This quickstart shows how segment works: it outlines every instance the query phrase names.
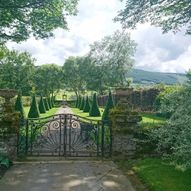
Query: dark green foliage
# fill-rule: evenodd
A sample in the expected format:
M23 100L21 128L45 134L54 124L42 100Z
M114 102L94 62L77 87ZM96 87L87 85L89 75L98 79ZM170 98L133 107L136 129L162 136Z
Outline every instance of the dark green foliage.
M82 99L81 95L79 95L78 106L79 110L80 108Z
M2 0L0 4L0 29L1 27L0 33L1 41L5 43L5 42L9 40L17 42L25 41L32 36L39 39L40 38L42 39L53 36L53 31L58 28L67 29L67 18L72 15L75 15L77 11L76 9L78 1L76 0L66 0L62 1L54 0L15 0L17 1L9 0Z
M161 28L163 32L174 31L172 32L177 32L182 29L186 32L184 33L191 35L191 13L190 15L191 1L189 0L177 0L169 1L171 0L166 1L162 0L143 0L145 1L137 0L126 0L126 4L124 7L124 9L119 12L118 17L114 20L122 22L123 28L129 28L134 29L139 23L143 24L144 23L150 23L150 24Z
M51 100L50 96L47 98L48 100L49 107L51 110L52 106Z
M76 101L75 105L76 109L78 107L79 97L78 95Z
M0 167L3 167L8 168L13 164L12 161L11 161L5 156L0 154ZM0 170L1 170L1 169L0 168Z
M90 110L90 105L88 96L87 95L85 102L83 110L83 112L89 112Z
M89 115L93 117L96 117L101 115L99 109L97 99L96 92L93 96L93 100L92 105L90 109Z
M39 104L39 112L42 113L46 113L46 110L44 102L43 97L41 96Z
M83 96L82 98L81 105L80 106L80 110L83 110L85 104L85 100Z
M54 96L52 96L51 99L52 107L54 107Z
M25 115L22 102L22 95L19 91L19 93L16 100L15 107L15 111L21 112L20 113L20 118L23 119L25 118Z
M39 111L36 100L35 94L33 94L32 99L32 101L30 109L28 114L28 118L38 118L40 116Z
M50 109L49 106L47 99L48 98L43 98L46 111L48 111Z
M109 116L110 108L111 110L114 106L113 100L111 92L109 92L109 95L106 106L103 113L102 118L103 121L109 121Z

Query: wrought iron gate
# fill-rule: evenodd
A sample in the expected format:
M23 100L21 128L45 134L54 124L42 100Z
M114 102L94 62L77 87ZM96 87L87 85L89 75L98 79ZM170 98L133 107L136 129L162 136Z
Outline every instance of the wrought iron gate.
M26 121L26 125L21 127L20 129L18 147L18 154L24 154L28 156L51 156L80 157L88 157L103 156L101 157L111 156L112 152L112 133L111 126L107 125L100 121L98 122L70 114L60 114L44 118L34 119L29 119Z

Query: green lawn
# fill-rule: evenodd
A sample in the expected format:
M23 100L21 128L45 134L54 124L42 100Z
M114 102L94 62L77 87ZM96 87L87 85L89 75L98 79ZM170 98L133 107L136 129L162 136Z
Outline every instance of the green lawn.
M59 108L55 107L51 109L44 114L40 114L40 117L45 117L53 115L59 110L57 109ZM28 116L28 114L30 107L24 107L24 111L26 116Z
M143 113L141 114L143 118L141 124L142 127L146 129L151 128L153 128L155 126L161 125L165 123L166 119L161 117L159 117L154 114L145 114ZM101 120L101 117L89 117L89 113L85 113L81 110L80 110L77 108L71 108L74 113L75 114L80 116L83 117L94 120ZM103 114L104 108L100 108L101 115Z
M156 158L145 158L147 159L140 160L136 162L133 162L133 164L129 164L129 162L124 160L116 162L121 169L126 173L129 171L129 166L132 166L133 171L136 173L141 180L149 189L149 191L191 191L191 170L183 171L179 169L175 168L175 166L169 164L169 163Z
M91 120L96 120L97 121L101 120L101 116L100 117L91 117L90 118L89 113L85 113L77 108L71 108L74 114L78 115L79 116L87 118ZM100 110L102 116L103 110L101 107Z
M157 116L155 115L157 114L147 114L143 113L141 114L142 116L141 127L144 129L148 129L160 126L164 124L165 124L166 120L167 119Z
M173 166L168 163L166 163L160 159L156 159L148 158L143 160L136 163L133 168L140 178L149 186L151 191L191 191L191 170L183 171L177 169Z

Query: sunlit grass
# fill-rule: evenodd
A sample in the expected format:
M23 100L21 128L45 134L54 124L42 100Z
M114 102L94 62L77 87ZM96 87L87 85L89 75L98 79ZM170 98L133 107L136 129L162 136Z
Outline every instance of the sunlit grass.
M40 114L40 117L46 117L56 114L56 112L57 112L59 108L55 107L51 109L50 110L43 114ZM25 116L26 116L27 118L28 114L30 107L24 107Z
M96 120L97 121L101 120L101 116L100 117L91 117L90 118L89 113L85 113L81 110L80 110L77 108L71 108L74 114L75 114L79 116L87 118L91 120ZM102 107L101 109L100 107L100 112L102 116L103 111Z

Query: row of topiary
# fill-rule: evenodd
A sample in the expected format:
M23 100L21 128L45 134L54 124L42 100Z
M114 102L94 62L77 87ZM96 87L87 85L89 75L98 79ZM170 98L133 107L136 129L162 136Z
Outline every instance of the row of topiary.
M41 116L39 115L47 112L45 111L49 111L49 110L54 107L55 98L54 96L50 97L51 96L44 98L41 95L39 103L37 105L36 97L34 93L33 92L32 99L32 100L28 115L28 118L37 118ZM16 100L15 105L15 111L21 112L20 113L21 120L25 118L25 114L22 102L22 97L21 93L19 93Z
M96 93L94 93L92 101L91 102L88 96L85 97L80 95L78 96L77 97L76 104L75 106L84 112L89 113L89 116L92 117L97 117L101 116L101 115L98 104ZM111 92L109 92L109 94L107 102L102 116L102 120L104 121L108 121L109 119L109 114L110 110L114 107L114 104Z

